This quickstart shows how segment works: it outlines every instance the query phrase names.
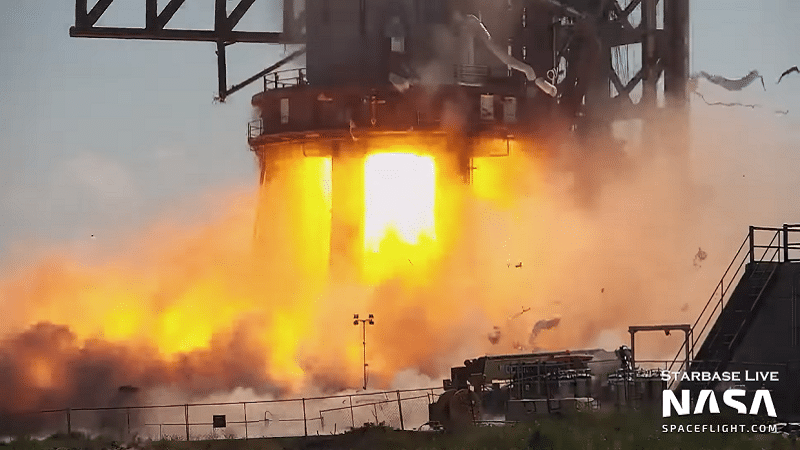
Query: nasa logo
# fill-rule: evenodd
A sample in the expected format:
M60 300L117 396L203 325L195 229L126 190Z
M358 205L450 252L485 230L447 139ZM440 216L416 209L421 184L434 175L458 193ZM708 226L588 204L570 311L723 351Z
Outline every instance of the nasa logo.
M770 391L764 389L756 390L749 411L744 403L740 402L736 397L743 397L748 393L741 389L728 389L723 394L723 404L737 411L738 414L744 414L757 415L763 402L768 416L777 417L771 396ZM682 416L690 414L691 404L689 390L681 390L681 398L680 402L672 390L663 390L662 403L662 416L666 418L671 416L673 409L677 415ZM720 411L715 392L709 389L700 391L694 410L691 414L702 414L706 404L708 404L708 412L719 415Z

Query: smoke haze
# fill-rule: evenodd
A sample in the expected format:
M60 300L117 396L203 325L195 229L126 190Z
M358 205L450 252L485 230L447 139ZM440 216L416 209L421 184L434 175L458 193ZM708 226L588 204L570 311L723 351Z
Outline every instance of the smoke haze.
M288 206L325 204L293 184L292 174L303 167L287 166L260 192L236 192L212 197L205 208L224 211L206 223L188 226L168 219L132 236L122 253L93 263L60 251L35 261L4 263L11 268L0 281L0 313L4 317L0 353L0 433L12 432L23 423L13 414L49 408L115 405L132 398L121 398L120 386L136 386L148 400L153 392L168 392L187 400L226 395L242 387L255 395L279 396L337 392L361 385L361 330L352 325L352 313L375 313L376 325L366 328L370 387L410 387L421 380L439 380L464 359L486 354L538 349L614 348L626 342L628 324L692 323L751 224L777 225L794 221L796 207L763 199L783 198L799 186L791 146L798 138L783 119L750 111L699 106L691 114L691 136L677 128L660 129L661 146L644 147L633 123L621 124L617 133L628 140L623 156L606 154L601 147L588 152L568 143L547 148L515 141L509 158L477 158L471 188L453 183L436 201L459 205L444 231L449 248L435 262L434 277L410 284L406 278L419 275L412 263L404 271L375 285L327 278L328 253L302 250L329 241L330 235L317 236L318 229L301 221L306 213ZM253 229L257 214L271 214L274 228L258 231L271 237L266 248L254 244ZM666 358L677 350L675 341L654 341L643 352ZM672 147L678 132L693 142L688 153ZM708 254L701 268L692 263L699 246Z

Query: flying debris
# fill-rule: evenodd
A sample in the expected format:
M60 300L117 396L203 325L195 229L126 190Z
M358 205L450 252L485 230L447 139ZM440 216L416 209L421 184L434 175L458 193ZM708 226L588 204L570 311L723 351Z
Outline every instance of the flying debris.
M521 268L523 263L521 262L520 262L514 266L516 267L514 268Z
M731 107L736 106L745 107L753 109L762 107L761 105L755 104L745 104L738 102L733 102L729 103L725 102L710 102L699 92L695 91L694 94L701 98L706 105L713 106L722 106Z
M701 267L701 263L707 258L707 253L700 248L698 248L698 252L696 253L694 257L693 264L695 267Z
M776 85L780 83L783 77L794 72L799 73L800 73L800 69L798 69L798 66L794 66L790 68L783 72L776 83Z
M492 332L488 333L488 338L491 344L494 345L498 344L500 340L501 336L501 331L499 327L495 326L494 325Z
M537 321L532 330L529 338L529 342L532 346L535 340L535 339L541 331L550 329L554 328L559 325L560 321L560 317L556 317L551 319L544 319Z
M604 293L604 288L601 288L601 294Z
M704 71L700 71L699 74L695 74L690 78L696 79L701 77L705 78L712 83L720 86L729 91L738 91L750 85L756 79L760 79L764 90L766 90L763 78L756 70L753 70L743 77L738 79L730 79L717 75L711 75Z
M530 307L526 309L523 307L521 311L521 312L516 313L508 318L508 320L513 320L519 317L523 314L531 310L531 308Z

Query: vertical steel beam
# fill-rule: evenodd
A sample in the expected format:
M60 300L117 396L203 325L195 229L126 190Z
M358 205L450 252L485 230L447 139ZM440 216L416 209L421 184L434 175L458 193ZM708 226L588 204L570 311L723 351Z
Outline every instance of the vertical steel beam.
M245 440L247 440L249 436L248 435L248 425L247 418L246 403L244 402L242 403L243 407L244 415L245 437Z
M632 368L635 368L635 330L629 330L630 335L631 339L631 364Z
M87 26L88 18L88 9L87 0L76 0L75 15L75 24L77 28L82 28Z
M349 401L349 406L351 418L351 425L354 429L354 415L353 408L352 395L348 395Z
M691 329L684 329L685 339L685 361L684 372L689 371L690 358L690 354L691 338L692 340L691 333Z
M189 428L189 408L188 404L185 404L185 427L186 437L187 443L190 439Z
M689 64L690 50L690 26L689 21L690 15L689 0L664 0L664 14L667 48L665 75L665 92L667 96L667 101L675 106L682 107L688 102L687 84L690 70Z
M227 19L226 0L215 0L215 25L214 29L218 32L223 31L229 31L227 26Z
M641 23L640 27L642 31L642 68L644 76L642 82L642 103L647 106L654 105L656 100L657 71L656 66L657 61L656 32L657 23L656 22L657 0L643 0L641 3Z
M145 28L149 29L153 29L157 28L158 10L157 4L157 0L147 0L145 5L146 9L146 15Z
M283 25L282 36L285 42L294 42L296 36L295 25L295 21L294 0L283 0Z
M225 43L221 40L217 42L217 50L218 76L218 88L220 100L224 101L224 100L227 95L227 79Z
M400 392L401 391L397 390L397 396L399 415L400 421L401 431L404 431L404 424L402 407L402 403L401 399Z
M783 262L789 262L789 235L788 224L784 224L782 229L783 243Z
M302 400L303 413L304 429L304 436L308 436L307 422L306 405L306 401L304 397Z
M215 0L215 23L214 28L215 32L219 38L217 42L218 83L219 100L224 101L227 95L227 82L226 57L225 48L226 42L225 38L230 32L230 30L226 7L226 0Z

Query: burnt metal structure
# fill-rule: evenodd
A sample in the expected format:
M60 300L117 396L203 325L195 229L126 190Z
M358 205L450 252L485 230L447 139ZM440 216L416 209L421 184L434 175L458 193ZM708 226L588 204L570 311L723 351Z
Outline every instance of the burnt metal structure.
M630 349L623 346L612 353L600 349L485 356L463 362L463 366L451 368L451 378L443 381L444 393L429 408L429 419L449 429L459 428L489 418L503 417L510 422L534 420L544 414L567 414L576 412L615 409L623 407L641 408L657 406L666 383L660 379L660 372L636 368L632 363Z

